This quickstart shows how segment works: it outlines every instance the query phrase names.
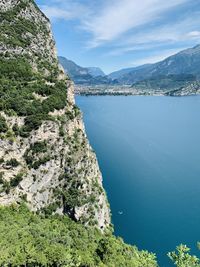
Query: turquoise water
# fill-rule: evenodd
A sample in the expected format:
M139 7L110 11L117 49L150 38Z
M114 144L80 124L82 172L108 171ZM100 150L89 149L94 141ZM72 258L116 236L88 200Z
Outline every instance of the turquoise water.
M112 218L115 228L115 234L123 237L125 241L136 245L141 249L147 249L157 254L159 263L161 267L173 266L166 256L167 252L174 250L178 244L183 243L191 247L193 253L200 254L195 245L200 239L200 118L200 96L184 97L177 97L101 96L88 97L78 96L75 100L83 112L86 129L90 142L96 152L104 179L104 185L107 192L112 212Z

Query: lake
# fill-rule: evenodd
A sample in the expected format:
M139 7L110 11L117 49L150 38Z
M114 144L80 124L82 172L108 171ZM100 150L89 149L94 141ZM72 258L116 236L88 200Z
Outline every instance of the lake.
M76 101L83 113L87 134L90 142L96 153L103 176L105 187L111 207L112 219L115 229L115 234L122 237L128 243L137 245L141 249L146 249L157 254L158 260L161 267L169 267L173 266L166 254L182 242L192 248L192 252L200 256L200 252L196 249L196 244L200 239L200 118L200 96L181 97L119 96L77 96Z

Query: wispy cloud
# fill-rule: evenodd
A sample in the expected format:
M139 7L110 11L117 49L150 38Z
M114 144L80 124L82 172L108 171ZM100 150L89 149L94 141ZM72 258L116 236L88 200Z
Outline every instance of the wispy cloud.
M46 5L42 5L41 8L42 10L47 16L49 18L52 20L61 19L68 20L74 18L74 14L69 11L66 11L60 8L48 6Z
M200 38L200 31L192 31L188 33L188 36L194 38Z
M97 14L93 17L84 22L84 28L92 34L93 38L90 43L90 47L95 47L103 43L114 40L118 38L128 31L133 29L139 26L154 22L157 19L165 12L177 6L186 2L188 0L170 0L166 1L154 0L122 0L117 0L113 1L108 1L109 3L105 5L104 9Z
M78 2L71 0L51 0L48 4L42 5L40 5L41 10L45 13L47 17L53 21L58 20L70 20L74 19L79 20L79 19L84 17L84 14L88 14L89 10L87 6L84 5L77 1Z
M136 33L129 33L124 39L117 42L117 46L114 46L112 50L107 54L115 56L120 55L131 52L142 50L148 50L155 49L162 50L162 47L171 46L178 44L184 43L188 41L192 41L197 43L200 42L200 31L197 29L200 24L200 14L196 13L191 17L182 18L182 20L174 22L175 21L169 22L163 25L159 25L155 27L151 27L143 29L143 31Z

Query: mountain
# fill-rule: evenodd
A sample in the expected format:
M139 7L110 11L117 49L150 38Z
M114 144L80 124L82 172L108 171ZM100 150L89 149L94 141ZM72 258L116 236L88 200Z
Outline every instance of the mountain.
M60 64L62 65L65 71L75 83L75 84L82 85L89 85L116 84L116 80L112 80L105 76L105 74L98 68L93 67L87 68L82 67L78 65L72 61L67 59L64 57L59 57ZM103 75L98 75L98 74L102 74Z
M109 74L108 77L112 79L120 79L122 76L131 72L135 72L133 71L138 70L145 68L144 69L152 64L144 64L146 65L136 66L138 67L127 68L116 71Z
M138 67L131 70L130 69L126 70L122 70L117 73L117 77L115 76L121 84L133 84L139 81L154 77L161 75L169 75L190 74L195 75L199 80L200 76L200 45L182 51L176 54L169 57L164 60L154 64L149 64ZM110 74L109 77L113 77L113 74Z
M105 76L105 73L98 67L88 67L87 70L88 68L88 73L94 77L103 76Z
M59 61L60 63L63 67L65 71L70 77L70 78L74 80L74 79L78 79L79 76L80 78L84 79L92 79L92 75L90 75L88 69L86 68L84 68L78 65L72 61L67 59L64 57L59 57Z
M200 78L200 45L196 46L182 51L172 56L171 56L164 60L156 64L155 65L153 69L151 71L152 75L162 74L166 75L173 74L192 74Z
M49 21L32 0L12 0L8 1L0 1L1 12L0 65L1 69L0 80L1 84L0 95L0 134L1 139L0 146L0 206L25 201L30 209L37 212L66 214L75 220L90 225L95 225L100 229L106 229L110 223L109 209L106 196L102 186L102 179L96 157L87 140L80 111L74 103L73 84L65 74L63 69L59 64Z

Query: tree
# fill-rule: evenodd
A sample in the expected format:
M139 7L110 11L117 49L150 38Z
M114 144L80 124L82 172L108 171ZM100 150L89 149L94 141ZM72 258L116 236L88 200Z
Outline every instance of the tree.
M178 251L175 251L168 253L169 258L172 260L177 267L200 267L200 260L195 256L193 256L189 254L190 250L186 245L181 244L175 249Z

